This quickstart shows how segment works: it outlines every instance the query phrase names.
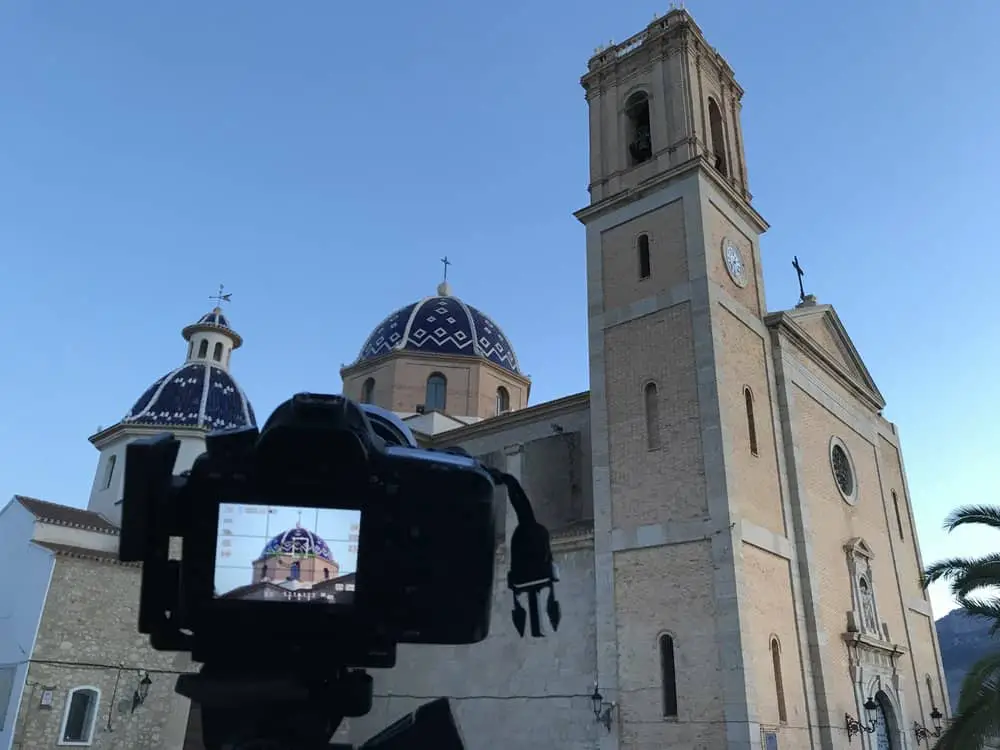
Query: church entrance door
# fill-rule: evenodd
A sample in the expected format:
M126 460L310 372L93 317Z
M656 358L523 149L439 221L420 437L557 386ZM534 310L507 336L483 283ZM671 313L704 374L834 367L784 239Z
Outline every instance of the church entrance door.
M893 731L895 724L890 724L890 715L892 715L892 710L884 694L880 693L874 698L877 705L877 720L875 732L875 744L876 750L895 750L895 746L893 742Z

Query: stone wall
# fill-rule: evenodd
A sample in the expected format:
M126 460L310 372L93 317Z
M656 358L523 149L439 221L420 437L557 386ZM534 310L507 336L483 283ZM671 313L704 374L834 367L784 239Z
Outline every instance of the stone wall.
M76 687L89 686L100 692L91 747L95 750L136 750L140 748L180 749L183 744L189 702L173 693L177 675L191 666L187 656L153 651L148 644L148 637L136 632L140 568L113 563L57 556L14 736L13 750L39 750L57 747L69 693ZM131 699L140 679L140 669L148 672L152 681L146 701L132 713ZM42 692L52 690L52 707L42 707Z
M565 548L556 554L561 576L558 592L563 614L561 628L541 639L520 638L510 621L511 596L504 586L506 562L498 555L491 635L480 644L457 647L435 646L400 646L395 670L373 670L376 697L370 715L350 721L347 734L357 744L425 702L441 696L449 697L469 750L491 750L500 746L520 750L589 750L596 746L596 730L605 731L594 720L590 697L593 688L595 658L593 552L587 537L576 542L556 541Z

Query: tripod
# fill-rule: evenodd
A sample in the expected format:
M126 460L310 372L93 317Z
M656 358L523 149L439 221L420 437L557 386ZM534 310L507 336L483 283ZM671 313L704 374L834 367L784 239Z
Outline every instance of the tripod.
M322 678L305 678L294 672L264 674L231 669L217 670L205 665L199 674L186 674L178 678L176 691L201 706L205 750L355 750L353 745L330 744L330 739L344 718L365 716L372 708L373 679L365 670L339 669ZM416 750L424 748L439 750L464 750L464 744L447 700L438 698L399 720L360 746L356 750Z

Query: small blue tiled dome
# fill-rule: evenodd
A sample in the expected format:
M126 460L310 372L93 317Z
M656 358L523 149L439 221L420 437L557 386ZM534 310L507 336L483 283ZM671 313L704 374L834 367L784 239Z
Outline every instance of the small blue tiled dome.
M230 328L227 318L225 316L219 308L215 308L214 310L206 314L199 319L198 323L202 324L219 326L225 328Z
M265 546L259 559L287 555L311 557L318 557L332 561L332 554L326 542L319 536L308 530L298 525L272 538Z
M152 384L138 400L121 422L125 424L134 424L179 427L200 427L212 430L249 426L256 426L255 416L247 396L223 367L206 362L189 362L165 375Z
M225 334L233 340L233 348L239 348L242 344L242 339L231 327L227 318L219 307L216 307L211 311L202 316L198 321L187 326L183 329L182 334L186 340L190 340L191 336L200 331L217 331Z
M439 354L483 357L511 372L520 374L518 362L512 346L500 328L487 315L451 294L445 283L439 289L439 296L426 298L396 310L378 325L366 340L358 356L356 364L400 350L408 350Z

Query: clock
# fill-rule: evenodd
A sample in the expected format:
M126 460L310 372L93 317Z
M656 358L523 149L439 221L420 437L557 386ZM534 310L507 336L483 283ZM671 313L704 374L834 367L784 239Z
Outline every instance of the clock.
M732 280L738 287L742 288L746 286L748 282L747 269L743 254L735 242L728 238L724 238L722 242L722 253L724 262L728 273Z

